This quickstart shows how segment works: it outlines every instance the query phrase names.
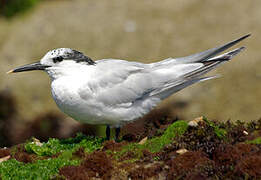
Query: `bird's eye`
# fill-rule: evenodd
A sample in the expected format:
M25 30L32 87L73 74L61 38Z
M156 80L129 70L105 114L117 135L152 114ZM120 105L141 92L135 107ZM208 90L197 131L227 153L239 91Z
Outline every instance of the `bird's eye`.
M54 64L55 63L63 61L64 58L61 56L57 56L59 57L54 57L53 60Z

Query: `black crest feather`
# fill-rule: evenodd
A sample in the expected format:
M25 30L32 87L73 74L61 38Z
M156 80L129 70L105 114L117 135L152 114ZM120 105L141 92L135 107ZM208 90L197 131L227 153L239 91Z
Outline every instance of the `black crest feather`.
M72 52L67 52L65 56L64 55L64 59L71 59L77 62L77 63L84 62L88 63L88 65L92 65L96 64L90 57L86 56L82 53L78 51L74 50L70 51Z

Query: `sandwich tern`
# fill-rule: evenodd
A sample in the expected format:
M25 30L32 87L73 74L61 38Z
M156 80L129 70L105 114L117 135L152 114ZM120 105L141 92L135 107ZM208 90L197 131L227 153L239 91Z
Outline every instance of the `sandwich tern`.
M237 48L224 54L217 55L251 35L249 34L221 46L188 56L179 58L170 58L154 63L146 64L138 62L131 62L126 60L112 59L105 59L94 61L89 57L78 51L68 48L60 48L47 52L42 59L38 62L22 66L9 71L8 73L12 73L35 70L43 70L51 77L51 90L53 98L60 110L74 119L83 123L107 125L106 132L107 139L110 139L110 127L116 128L116 140L118 140L120 131L120 127L141 117L149 112L161 101L180 90L195 83L215 78L217 76L203 77L201 76L227 61L244 49L244 47Z

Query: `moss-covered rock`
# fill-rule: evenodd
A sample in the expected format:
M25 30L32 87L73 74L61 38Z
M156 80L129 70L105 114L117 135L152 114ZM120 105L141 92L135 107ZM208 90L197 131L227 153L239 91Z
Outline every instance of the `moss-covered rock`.
M256 139L246 141L246 143L251 144L261 144L261 137L259 137L255 138Z
M26 164L22 162L20 162L14 159L9 160L1 163L0 166L0 171L1 177L3 180L26 179L46 179L46 180L50 179L55 176L57 176L60 168L64 166L72 165L76 165L80 163L76 160L72 160L70 156L66 155L68 156L63 156L56 158L51 158L42 160L38 160L32 163L28 163Z
M104 140L105 139L93 137L82 135L84 134L77 134L76 138L71 138L63 140L52 138L49 139L48 142L40 144L40 145L36 142L32 141L25 144L25 148L27 152L32 153L34 153L40 156L51 156L66 151L70 151L72 152L80 148L80 147L84 148L86 152L91 152L101 147Z
M151 137L148 136L139 142L131 142L123 141L119 143L112 141L105 141L103 138L91 137L79 134L74 138L60 140L51 137L47 142L41 142L33 138L28 142L6 149L0 149L0 174L2 179L50 179L55 178L78 179L103 178L104 179L116 178L127 179L146 179L151 178L157 179L161 177L184 179L191 177L205 179L209 178L230 179L241 179L246 177L252 179L257 179L261 178L261 171L260 122L253 122L247 125L240 123L233 124L229 122L223 123L213 122L206 119L199 122L197 126L189 126L187 122L183 121L177 121L171 124L158 135Z

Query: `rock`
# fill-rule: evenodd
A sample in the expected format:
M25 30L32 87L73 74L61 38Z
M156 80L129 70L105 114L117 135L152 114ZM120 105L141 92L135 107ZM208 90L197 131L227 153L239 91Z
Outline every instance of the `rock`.
M36 144L36 145L41 147L42 145L42 143L40 142L41 141L33 137L33 143Z
M193 120L189 121L188 125L191 127L197 127L199 123L199 122L203 122L203 116L196 118Z
M1 163L8 160L8 158L9 160L11 156L9 155L7 156L6 156L2 158L0 158L0 163Z
M180 149L175 152L179 154L180 154L180 155L185 153L189 151L186 149Z
M198 123L193 120L191 121L189 121L188 125L191 127L197 127L198 125Z
M138 144L142 145L143 144L147 141L148 137L146 137L142 139Z
M243 133L244 135L248 135L248 132L244 130Z

